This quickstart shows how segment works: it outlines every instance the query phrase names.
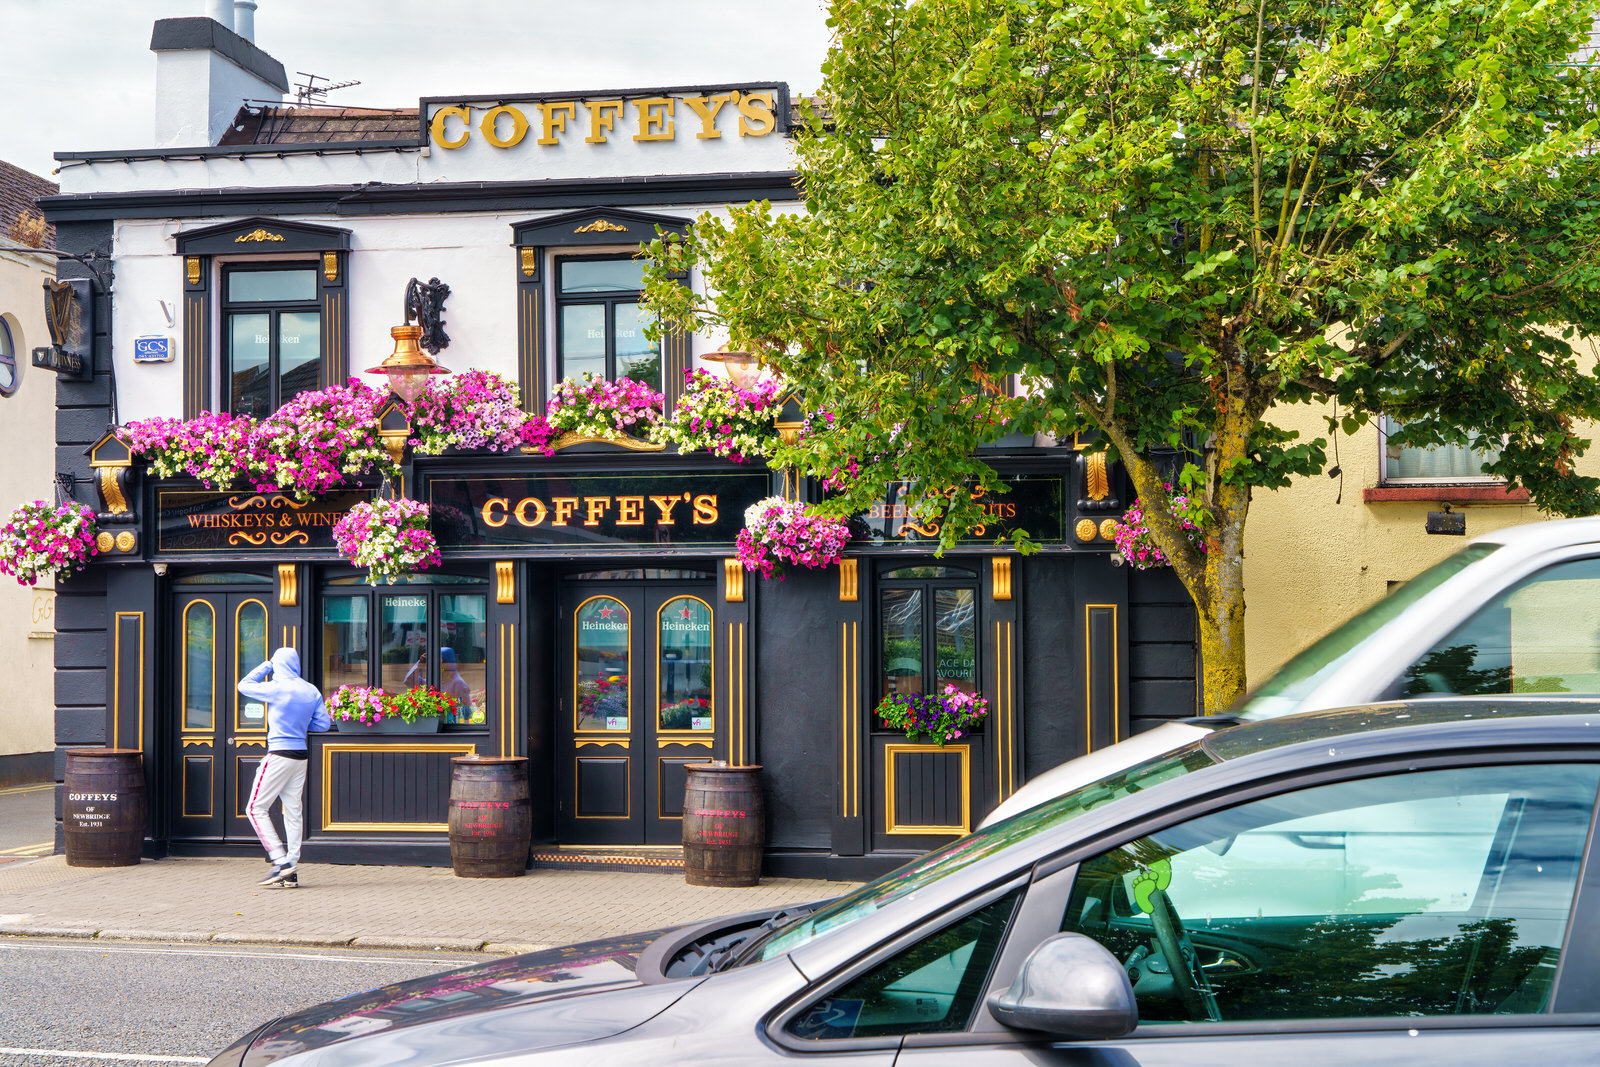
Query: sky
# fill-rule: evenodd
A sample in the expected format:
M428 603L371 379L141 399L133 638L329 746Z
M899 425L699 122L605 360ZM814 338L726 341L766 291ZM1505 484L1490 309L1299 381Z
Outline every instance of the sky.
M440 0L258 0L255 43L282 63L294 83L302 71L361 85L329 94L331 106L414 107L422 96L518 93L784 80L795 93L816 91L828 42L824 0L782 0L757 6L725 0L477 0L469 5ZM153 140L156 58L148 48L154 20L206 14L206 0L0 0L0 38L6 54L0 64L0 158L53 181L54 152L150 147Z

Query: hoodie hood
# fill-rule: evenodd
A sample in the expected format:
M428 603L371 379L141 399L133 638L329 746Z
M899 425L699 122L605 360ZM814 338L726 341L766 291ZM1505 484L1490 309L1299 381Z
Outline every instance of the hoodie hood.
M273 667L275 679L282 679L286 677L300 677L300 660L297 650L291 647L281 647L272 654L271 660Z

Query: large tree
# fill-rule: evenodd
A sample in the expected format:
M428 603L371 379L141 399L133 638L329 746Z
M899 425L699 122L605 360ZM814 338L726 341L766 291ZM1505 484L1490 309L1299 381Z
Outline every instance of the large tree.
M1325 439L1297 440L1268 421L1274 404L1321 402L1330 433L1353 430L1381 411L1400 420L1399 444L1502 442L1492 472L1527 487L1542 508L1564 513L1600 510L1600 485L1573 472L1580 420L1600 418L1600 386L1569 342L1600 327L1600 163L1593 154L1597 74L1577 60L1596 9L1576 0L1374 0L1370 3L1233 0L833 0L830 23L836 34L818 103L795 142L805 210L787 214L758 203L699 224L683 242L657 242L649 298L668 320L693 328L719 323L799 388L808 408L834 419L783 457L839 487L829 506L854 511L896 479L922 488L948 543L980 520L969 495L940 489L996 484L974 448L1009 431L1090 432L1125 463L1158 543L1198 606L1207 711L1224 709L1245 686L1243 542L1252 493L1326 468ZM1181 489L1204 544L1188 539L1170 510ZM703 272L709 292L698 296L673 280L692 264ZM1170 492L1152 451L1184 456ZM1018 398L992 389L1009 378L1022 384Z

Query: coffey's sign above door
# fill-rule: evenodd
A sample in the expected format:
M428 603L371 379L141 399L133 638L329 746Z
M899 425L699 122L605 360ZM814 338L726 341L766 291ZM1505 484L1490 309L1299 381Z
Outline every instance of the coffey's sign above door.
M701 473L537 475L531 476L438 476L424 479L419 496L432 506L432 528L442 549L525 547L558 549L646 546L731 547L744 524L744 509L770 494L770 476L755 472L707 472Z

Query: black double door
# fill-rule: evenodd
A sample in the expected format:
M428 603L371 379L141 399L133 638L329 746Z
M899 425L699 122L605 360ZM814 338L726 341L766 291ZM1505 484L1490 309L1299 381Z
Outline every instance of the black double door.
M674 845L681 842L684 789L688 765L726 756L727 727L714 707L717 679L713 583L677 581L585 581L564 583L559 614L561 669L557 707L557 788L558 834L563 845Z

